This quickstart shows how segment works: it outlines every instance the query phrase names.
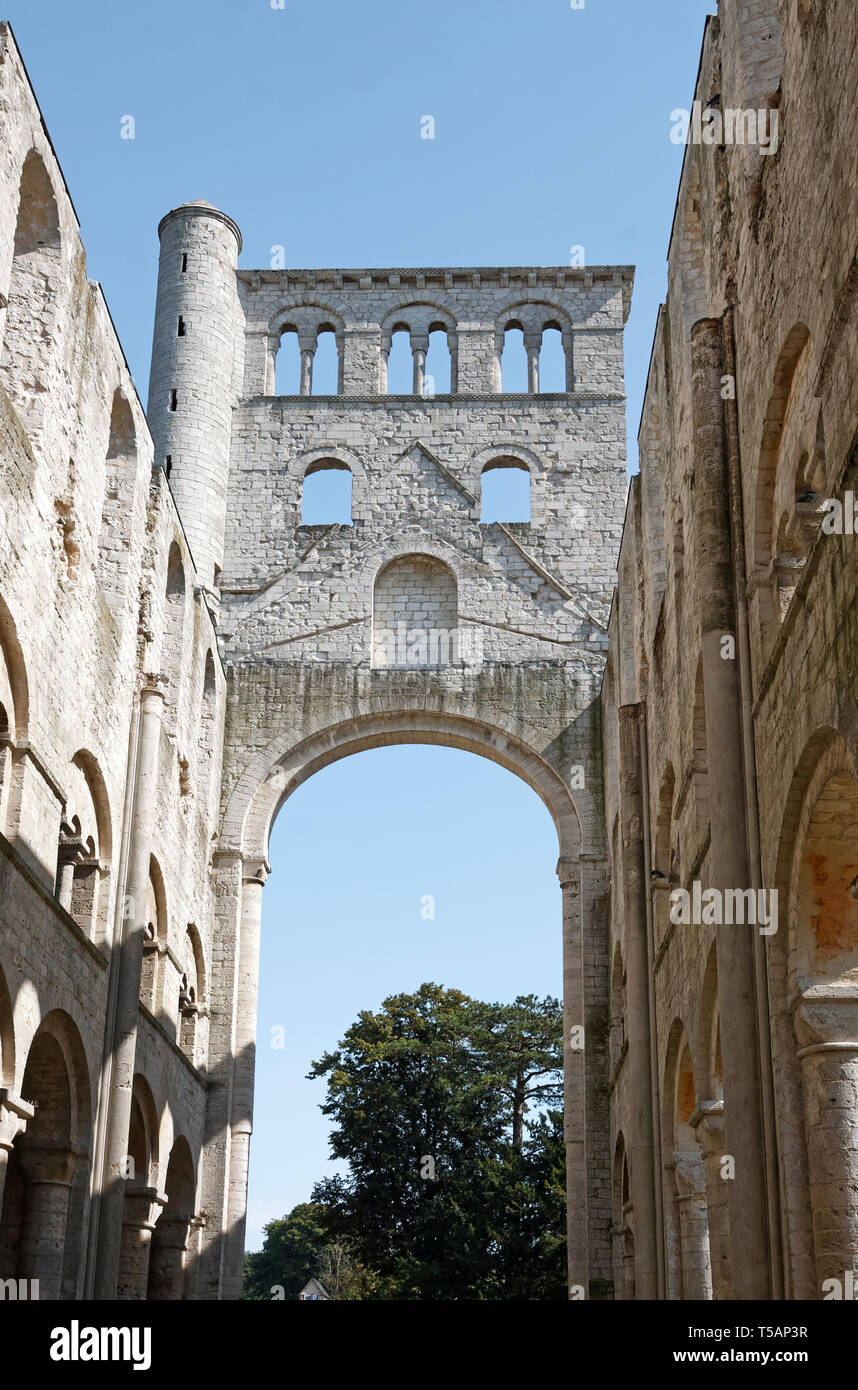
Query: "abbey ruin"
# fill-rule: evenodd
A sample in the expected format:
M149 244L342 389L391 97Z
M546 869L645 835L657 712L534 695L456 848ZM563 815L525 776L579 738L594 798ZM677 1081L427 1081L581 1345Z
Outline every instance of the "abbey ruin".
M271 823L293 790L328 762L396 741L447 744L491 758L524 779L547 804L557 829L563 918L569 1288L571 1299L821 1299L858 1264L858 582L853 524L858 458L858 20L853 0L722 0L706 28L694 99L699 111L776 112L777 142L688 138L640 429L640 470L627 485L623 335L634 284L630 266L239 270L241 231L229 215L198 199L163 217L149 402L143 412L99 286L88 279L76 215L9 25L0 36L0 1279L38 1279L41 1299L214 1300L240 1296L253 1094L259 940ZM496 468L521 470L531 491L529 521L482 521L482 487ZM304 523L303 502L316 477L331 470L351 478L351 516ZM504 392L500 358L510 329L524 333L530 390ZM540 349L546 330L561 334L566 391L540 392ZM313 394L313 361L321 335L334 335L339 366L336 395ZM388 354L404 332L414 361L411 394L388 393ZM434 392L425 372L429 336L442 333L450 356L450 391ZM275 395L275 356L290 333L301 357L294 395Z

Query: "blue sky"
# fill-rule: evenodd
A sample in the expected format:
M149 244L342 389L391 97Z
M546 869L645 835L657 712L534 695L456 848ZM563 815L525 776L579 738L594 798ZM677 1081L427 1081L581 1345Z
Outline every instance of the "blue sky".
M671 110L691 103L705 16L716 0L587 0L583 11L564 0L364 0L287 0L279 10L268 0L29 0L5 4L79 213L91 277L100 280L145 404L157 268L157 221L171 206L203 196L229 213L243 229L242 266L266 266L276 244L294 266L567 265L571 246L583 246L588 263L636 264L635 300L625 339L631 461L657 308L664 293L667 245L683 151L669 140ZM493 764L456 750L404 746L362 754L322 771L297 791L275 826L265 903L256 1126L252 1157L248 1246L258 1245L262 1221L307 1198L313 1180L326 1171L326 1128L317 1108L322 1084L302 1080L311 1059L333 1045L360 1009L429 978L491 999L560 990L559 892L553 872L558 847L548 813L529 788ZM286 1027L285 1051L269 1047L270 1027ZM424 894L437 899L434 922L419 917ZM420 139L421 117L435 119L435 140ZM135 139L120 139L122 117L134 116Z

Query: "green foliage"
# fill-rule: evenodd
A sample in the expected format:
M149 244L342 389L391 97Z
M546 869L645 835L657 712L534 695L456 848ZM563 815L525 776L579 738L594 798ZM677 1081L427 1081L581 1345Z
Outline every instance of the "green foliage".
M266 1223L263 1251L246 1254L243 1299L256 1301L272 1299L274 1287L283 1286L285 1300L294 1300L311 1277L318 1277L320 1255L326 1240L323 1212L316 1203L298 1204L285 1218Z
M425 983L415 994L389 997L377 1014L364 1010L336 1050L315 1063L310 1075L328 1078L323 1112L333 1118L332 1154L348 1162L348 1174L319 1182L312 1196L322 1209L329 1243L344 1243L365 1272L362 1296L378 1299L548 1299L565 1297L565 1180L562 1119L555 1106L562 1096L562 1014L557 1000L520 997L512 1005L484 1004L456 991Z

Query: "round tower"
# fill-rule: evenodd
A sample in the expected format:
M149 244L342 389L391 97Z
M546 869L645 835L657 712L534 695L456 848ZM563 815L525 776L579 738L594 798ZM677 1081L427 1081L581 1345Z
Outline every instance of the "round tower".
M148 409L148 418L155 445L155 464L165 468L193 555L200 582L217 596L223 549L229 464L233 369L240 312L236 279L237 259L241 246L241 232L230 218L202 199L172 209L159 223L160 257Z

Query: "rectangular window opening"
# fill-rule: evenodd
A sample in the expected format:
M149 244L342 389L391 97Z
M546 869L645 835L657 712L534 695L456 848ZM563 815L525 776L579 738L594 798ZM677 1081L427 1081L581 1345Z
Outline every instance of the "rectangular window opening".
M185 336L185 322L183 316L178 316L177 337Z
M187 271L187 252L182 254L181 268L181 272L184 273Z
M169 408L171 412L175 412L177 408L177 389L173 388L170 392L170 403Z

